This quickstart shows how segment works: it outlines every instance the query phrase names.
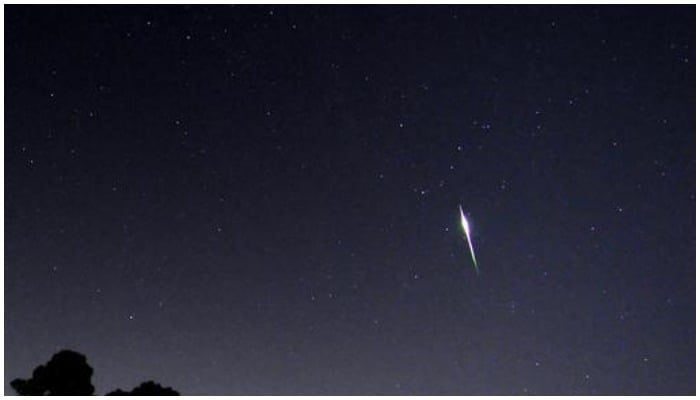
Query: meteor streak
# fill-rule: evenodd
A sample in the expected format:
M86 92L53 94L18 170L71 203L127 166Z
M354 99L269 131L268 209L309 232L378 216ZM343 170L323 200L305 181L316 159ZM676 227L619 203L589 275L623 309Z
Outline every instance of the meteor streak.
M469 223L460 204L459 206L461 219L461 223L466 236L467 241L476 273L479 274L479 268L476 259L471 239L470 232Z

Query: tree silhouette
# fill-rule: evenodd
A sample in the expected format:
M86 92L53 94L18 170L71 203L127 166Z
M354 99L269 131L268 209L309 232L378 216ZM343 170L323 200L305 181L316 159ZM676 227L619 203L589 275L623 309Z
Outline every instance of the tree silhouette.
M62 350L55 354L46 365L36 367L30 379L15 379L9 383L18 395L60 395L65 396L94 395L94 387L91 383L93 369L87 363L86 356L71 350ZM120 389L106 394L109 395L137 395L141 396L158 395L179 395L179 393L171 388L162 386L152 381L142 383L130 392L126 392Z
M10 384L19 395L91 395L95 392L91 380L93 370L87 363L85 355L69 350L62 350L55 354L46 365L40 365L34 371L30 379L15 379Z
M130 391L131 392L126 392L120 389L108 393L105 395L132 396L168 396L179 395L179 393L171 388L162 386L152 381L148 381L142 383L138 386Z

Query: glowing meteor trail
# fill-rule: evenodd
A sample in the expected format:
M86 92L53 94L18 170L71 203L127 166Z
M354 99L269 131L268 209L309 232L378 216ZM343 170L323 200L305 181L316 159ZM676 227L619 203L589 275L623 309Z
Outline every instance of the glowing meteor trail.
M470 230L468 221L460 204L459 206L462 226L465 233L468 244L472 259L477 275L479 274L479 268L476 259L470 235Z

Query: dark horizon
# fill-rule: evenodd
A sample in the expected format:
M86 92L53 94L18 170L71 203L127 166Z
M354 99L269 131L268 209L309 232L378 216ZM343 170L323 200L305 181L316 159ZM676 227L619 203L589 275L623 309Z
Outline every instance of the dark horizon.
M64 347L83 353L95 371L92 381L98 394L154 379L186 395L695 395L695 5L654 6L64 6L5 6L5 394L13 394L9 381L24 377ZM460 224L460 205L469 218L480 274L476 276Z

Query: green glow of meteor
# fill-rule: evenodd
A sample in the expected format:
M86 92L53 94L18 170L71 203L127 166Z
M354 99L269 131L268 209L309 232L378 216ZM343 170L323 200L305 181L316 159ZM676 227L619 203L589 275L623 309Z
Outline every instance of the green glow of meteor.
M470 232L469 224L461 206L459 205L461 221L462 226L465 233L470 252L474 266L477 276L479 273L479 268L477 263L473 246L471 239Z

